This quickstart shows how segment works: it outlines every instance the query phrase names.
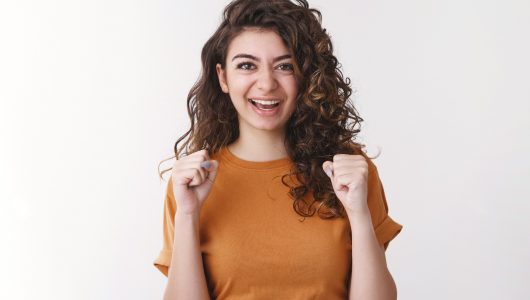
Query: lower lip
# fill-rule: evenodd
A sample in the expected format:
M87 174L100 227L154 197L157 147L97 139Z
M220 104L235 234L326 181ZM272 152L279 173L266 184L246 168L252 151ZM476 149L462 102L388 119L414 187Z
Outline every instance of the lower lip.
M277 114L279 110L281 103L281 101L279 105L272 109L268 110L264 110L260 109L253 104L252 103L249 99L248 102L249 104L256 113L262 116L273 116Z

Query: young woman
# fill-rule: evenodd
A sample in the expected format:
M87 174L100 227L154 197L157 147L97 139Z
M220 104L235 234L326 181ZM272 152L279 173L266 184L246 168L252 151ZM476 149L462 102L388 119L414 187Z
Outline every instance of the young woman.
M164 209L164 246L154 265L168 277L164 299L396 299L396 287L385 261L385 250L389 242L401 231L401 226L389 217L384 191L375 166L362 150L363 146L354 142L361 120L350 100L349 78L344 79L332 50L330 38L321 26L320 12L310 8L305 0L298 0L296 4L286 0L235 0L225 8L223 22L202 49L202 76L191 90L187 100L192 128L175 143L176 161L171 169Z

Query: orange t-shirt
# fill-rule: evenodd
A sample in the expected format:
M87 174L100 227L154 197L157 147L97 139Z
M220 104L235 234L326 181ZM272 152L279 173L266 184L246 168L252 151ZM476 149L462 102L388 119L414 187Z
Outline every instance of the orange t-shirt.
M288 174L292 164L289 158L265 162L254 162L242 160L234 155L226 147L210 157L220 162L215 182L200 212L199 227L200 245L210 297L217 299L347 299L351 272L351 231L348 218L321 219L317 214L304 219L293 210L293 199L288 196L289 188L281 183L282 174ZM368 205L379 244L386 246L403 228L389 217L384 191L375 166L368 158L369 167L368 190ZM154 264L166 277L171 262L174 233L174 216L177 209L170 178L165 199L163 233L163 248Z

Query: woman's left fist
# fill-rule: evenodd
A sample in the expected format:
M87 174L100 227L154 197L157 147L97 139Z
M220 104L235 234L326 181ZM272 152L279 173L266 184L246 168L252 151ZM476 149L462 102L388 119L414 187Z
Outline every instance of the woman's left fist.
M368 164L364 156L360 155L337 154L333 156L333 161L325 161L322 166L325 172L331 180L334 191L338 198L341 202L348 213L368 210L367 202L368 176Z

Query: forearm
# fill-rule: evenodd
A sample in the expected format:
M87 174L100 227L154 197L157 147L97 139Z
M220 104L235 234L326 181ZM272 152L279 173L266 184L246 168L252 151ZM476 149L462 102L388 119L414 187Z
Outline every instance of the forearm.
M348 214L352 231L352 269L349 299L354 300L360 299L364 300L375 299L373 300L397 299L397 294L396 287L393 279L387 267L384 251L378 242L372 223L370 213L367 207L365 209L352 213Z
M176 213L175 218L175 225L174 240L171 264L168 273L168 280L164 296L166 300L177 299L204 300L209 299L208 290L205 277L202 258L200 250L199 227L199 212L189 215Z

